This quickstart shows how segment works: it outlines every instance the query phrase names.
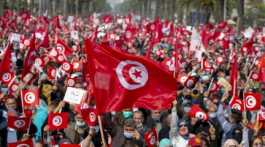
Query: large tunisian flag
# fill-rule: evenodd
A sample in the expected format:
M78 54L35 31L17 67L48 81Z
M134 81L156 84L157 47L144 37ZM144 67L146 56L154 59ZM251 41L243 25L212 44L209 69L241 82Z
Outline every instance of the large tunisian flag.
M141 57L134 56L119 52L107 46L94 44L89 40L85 41L86 52L88 56L88 72L90 75L94 90L94 94L96 98L97 109L98 113L101 113L113 111L120 111L126 108L136 107L150 109L162 109L170 107L171 103L176 97L176 81L171 74L165 71L153 62Z

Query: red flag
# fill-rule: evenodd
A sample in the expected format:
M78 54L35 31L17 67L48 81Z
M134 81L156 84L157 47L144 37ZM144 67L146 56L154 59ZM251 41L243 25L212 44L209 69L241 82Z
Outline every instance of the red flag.
M191 117L195 117L202 120L208 120L208 117L206 113L201 109L199 105L193 105L191 108L190 112L189 113L190 118Z
M10 61L12 54L11 56L12 50L12 45L13 44L9 43L6 48L5 51L3 58L0 64L0 72L2 84L5 84L9 86L9 85L12 84L12 80L13 81L15 76L13 72L10 70L12 65L11 59Z
M234 109L238 110L242 112L244 111L244 108L243 101L236 96L235 96L230 100L229 104L232 109Z
M262 95L259 93L245 93L244 98L244 102L246 110L250 111L259 110L261 106L261 101Z
M49 41L48 30L45 30L47 31L43 33L45 33L42 41L38 47L37 48L41 47L48 48L49 46Z
M61 28L59 16L54 16L51 21L52 25L56 28L62 29Z
M67 112L64 112L60 113L50 113L48 117L48 120L49 130L57 130L67 128L68 122L68 114Z
M60 146L58 147L82 147L78 144L60 144Z
M14 73L10 72L6 72L2 75L1 82L2 80L2 84L7 85L9 87L12 85L16 77L16 76Z
M71 55L73 52L72 50L63 40L59 39L57 41L57 48L58 52L64 54L66 57Z
M85 109L81 109L81 113L85 121L88 125L89 126L96 126L98 121L97 122L97 117L96 108L90 108L92 107Z
M94 44L90 41L86 39L85 44L88 57L88 63L89 73L92 79L92 82L96 99L97 109L99 113L114 111L120 111L126 108L130 108L134 106L149 109L160 109L169 108L176 95L176 80L167 72L162 69L157 65L153 62L148 60L145 58L135 56L127 54L111 49L106 46L98 46Z
M103 22L106 23L111 23L113 18L112 19L112 15L106 14L108 15L104 15L102 18Z
M265 82L265 54L263 55L262 56L258 61L259 73L259 81L261 82Z
M30 123L29 125L30 121L29 118L24 117L20 117L8 116L8 127L11 128L15 129L19 131L27 131L27 128L28 130Z
M36 49L35 40L35 33L34 33L30 41L29 49L24 60L23 66L24 66L22 74L23 78L28 72L29 74L31 67L32 66L34 62L36 57L35 53Z
M261 106L260 110L258 112L257 120L260 121L265 121L265 107Z
M153 147L157 146L158 139L158 135L156 129L154 128L148 131L144 134L145 144L146 142L147 147Z
M237 96L237 84L238 74L238 70L237 57L235 53L233 51L233 57L230 70L230 83L232 86L232 97L229 103L231 104L232 101L236 101L234 100Z
M8 147L33 147L33 143L32 139L27 139L29 140L14 142L16 143L10 143L9 142Z
M201 60L201 69L205 71L211 71L212 69L212 67L209 62L207 58L203 58L205 59Z
M21 93L22 103L23 107L35 107L39 105L40 98L38 97L40 97L39 94L39 89L35 88L35 89L22 90Z
M70 73L72 70L72 64L71 64L68 62L63 62L61 66L62 70L68 73Z

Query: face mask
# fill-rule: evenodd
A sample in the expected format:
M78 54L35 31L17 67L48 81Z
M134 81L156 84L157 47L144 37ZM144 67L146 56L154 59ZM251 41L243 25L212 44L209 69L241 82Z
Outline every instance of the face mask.
M160 117L153 117L153 120L156 122L160 122Z
M98 133L99 131L99 126L94 126L89 128L94 129L95 129L95 132Z
M127 119L132 117L133 113L130 111L123 111L122 113L124 118Z
M124 130L124 134L125 138L130 139L133 137L132 133L125 131Z
M84 121L76 121L77 128L78 127L80 128L85 127L85 125L86 125Z
M1 90L5 95L8 91L8 88L1 88Z
M138 128L143 128L143 124L141 123L140 123L135 126Z
M187 113L189 112L191 108L189 107L184 107L184 112Z
M216 118L217 114L216 112L210 112L212 113L208 113L209 117L212 118Z

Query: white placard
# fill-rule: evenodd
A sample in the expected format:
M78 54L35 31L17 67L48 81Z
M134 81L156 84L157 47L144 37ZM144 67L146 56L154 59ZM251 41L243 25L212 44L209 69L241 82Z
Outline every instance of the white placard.
M73 22L74 18L73 16L68 16L67 21L69 24Z
M35 35L37 39L43 40L44 39L44 35L41 33L40 32L36 32Z
M254 32L255 32L252 27L249 27L245 30L244 35L245 37L249 39L253 36Z
M80 104L85 97L87 93L87 91L79 88L67 87L67 89L64 97L64 101L69 103L72 104Z
M75 40L79 40L79 38L78 31L71 31L71 38Z
M16 42L20 42L20 34L16 33L11 33L10 35L10 39L9 39L11 42L15 41Z
M195 58L197 58L199 62L200 60L201 62L202 57L202 53L205 52L205 49L201 41L200 35L198 31L194 28L193 28L191 37L190 46L190 50L195 52Z

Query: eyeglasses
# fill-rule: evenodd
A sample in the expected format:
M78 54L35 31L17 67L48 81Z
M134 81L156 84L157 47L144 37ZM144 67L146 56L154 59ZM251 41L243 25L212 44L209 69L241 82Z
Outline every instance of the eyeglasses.
M181 124L180 123L179 128L183 127L187 127L187 125L185 124Z

